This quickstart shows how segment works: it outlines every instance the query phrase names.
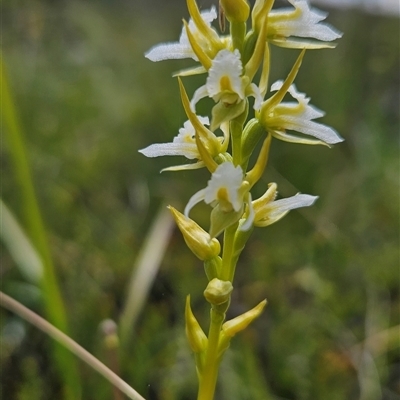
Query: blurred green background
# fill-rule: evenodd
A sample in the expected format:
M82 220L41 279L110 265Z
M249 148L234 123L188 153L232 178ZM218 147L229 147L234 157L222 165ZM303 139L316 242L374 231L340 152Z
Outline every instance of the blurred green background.
M167 222L159 233L169 246L140 295L128 284L135 269L147 267L137 259L160 209L169 203L181 210L192 194L204 186L209 175L203 170L160 174L162 168L183 162L178 158L147 159L137 151L152 143L170 141L186 119L181 106L176 79L170 78L173 72L194 64L188 60L151 63L142 54L158 42L178 40L182 18L188 18L184 1L141 0L123 1L2 1L2 49L4 66L27 151L35 188L65 308L70 336L118 373L148 400L194 400L197 382L193 359L185 340L183 315L185 296L190 293L195 314L205 329L209 310L202 296L206 281L201 263L187 249L178 230L169 233ZM295 85L312 98L312 103L328 113L321 121L337 129L346 141L332 148L294 145L274 140L268 170L255 191L261 195L269 182L277 182L282 197L294 195L297 191L321 196L314 207L291 213L276 225L255 231L239 262L230 318L250 308L266 297L270 303L261 318L235 339L222 365L216 400L400 399L399 320L399 16L378 16L355 10L330 10L328 21L344 33L336 50L308 51ZM57 368L49 337L1 308L1 387L3 400L62 399L64 376ZM43 316L46 302L42 288L28 279L3 244L1 254L1 285L3 291ZM25 198L16 177L6 124L3 120L1 154L2 198L24 229L28 226L23 212ZM122 399L102 377L81 362L76 362L82 399ZM110 346L104 321L110 319L119 324L129 298L136 304L135 321L119 351ZM286 76L299 52L272 47L271 83ZM198 206L192 214L206 228L209 208ZM189 95L203 82L204 76L184 80ZM199 114L206 115L208 102L199 103ZM152 252L162 252L162 243L152 242ZM199 7L207 9L212 2L199 0ZM143 307L135 296L145 299Z

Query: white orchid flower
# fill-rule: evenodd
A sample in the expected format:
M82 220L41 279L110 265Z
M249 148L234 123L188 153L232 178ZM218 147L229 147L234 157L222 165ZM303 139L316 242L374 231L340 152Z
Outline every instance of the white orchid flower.
M223 48L216 56L213 61L205 84L196 90L191 101L191 106L193 110L199 100L208 96L216 102L221 102L227 106L236 104L242 101L248 96L252 96L256 99L254 107L257 111L260 107L262 99L259 89L254 83L250 83L248 77L243 76L243 68L240 56L240 52L236 49L232 52Z
M326 13L314 8L310 8L307 0L288 0L296 9L288 8L280 9L271 11L268 16L267 35L268 41L278 46L292 48L302 48L315 49L327 47L335 47L335 45L328 43L341 37L342 33L326 23L320 23L327 17ZM315 39L314 41L300 39L298 38Z
M268 189L264 195L258 199L252 202L255 214L254 219L254 225L260 227L264 227L272 224L278 221L286 215L291 210L303 207L307 207L313 205L318 198L319 197L306 194L297 194L294 196L287 198L276 200L275 199L277 195L277 187L276 183L270 183Z
M324 112L309 104L310 98L307 98L304 93L298 92L294 84L289 86L288 93L298 102L283 102L272 107L268 107L268 100L265 104L265 108L261 107L260 117L260 121L266 129L275 137L284 141L295 143L308 144L324 144L328 145L338 143L344 140L333 128L327 126L313 121L315 119L324 116ZM286 130L296 131L313 137L317 139L308 139L292 135L286 133ZM281 80L274 83L271 87L271 91L277 91L284 85Z
M190 210L203 199L207 204L211 204L215 202L220 202L224 211L229 212L233 210L237 212L243 207L243 201L240 197L239 193L243 180L243 172L240 166L235 167L231 162L225 162L220 164L212 175L206 188L199 191L192 196L185 208L184 214L188 218Z
M145 57L154 62L172 59L180 59L191 58L197 61L198 59L193 51L188 38L185 27L184 25L178 42L162 43L151 48L145 55ZM190 19L188 26L194 37L201 47L207 47L207 41L197 27L193 19ZM208 26L211 26L211 22L217 18L217 12L214 6L211 9L201 12L201 17Z
M189 120L185 122L183 127L179 129L179 134L173 138L173 141L168 143L159 143L153 144L139 151L141 153L147 157L172 156L183 156L189 159L193 159L202 160L196 144L195 135L195 129ZM204 167L204 163L201 161L196 162L196 163L170 167L163 170L176 171L186 169L195 169ZM198 116L199 121L204 125L210 125L209 118L207 117Z
M224 162L218 166L208 182L207 187L199 191L192 196L185 208L184 215L188 217L191 210L195 205L202 201L213 206L216 211L212 216L211 223L216 228L211 227L210 235L213 237L217 236L225 228L241 218L245 210L245 204L248 204L250 208L246 222L241 227L242 230L247 230L252 226L254 215L251 204L251 197L249 191L250 185L247 181L243 179L243 169L239 166L235 166L230 162Z

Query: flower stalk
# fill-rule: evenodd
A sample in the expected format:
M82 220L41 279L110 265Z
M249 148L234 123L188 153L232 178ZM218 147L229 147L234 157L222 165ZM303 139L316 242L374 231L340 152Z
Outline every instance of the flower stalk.
M190 198L182 214L173 207L169 207L189 249L203 262L208 283L203 294L211 306L208 336L202 329L190 307L189 296L186 303L186 332L190 346L194 354L199 384L197 400L214 400L220 362L233 337L261 315L266 305L266 300L262 300L256 307L228 321L224 321L230 304L235 273L240 256L254 228L268 226L284 217L291 210L312 205L318 196L299 194L277 200L277 183L270 183L264 195L254 200L250 191L261 180L267 167L272 141L277 140L300 144L330 146L343 140L335 130L313 120L323 117L324 113L309 104L310 100L304 93L299 92L294 84L307 50L336 47L334 42L342 34L324 22L325 14L309 6L307 0L288 0L289 8L273 9L274 0L256 0L252 9L247 0L219 0L219 22L222 32L218 33L211 23L218 18L216 8L200 11L195 0L187 0L190 19L184 22L179 42L158 44L145 55L152 61L191 58L198 65L177 73L182 103L188 120L171 143L151 145L141 151L145 156L180 155L194 162L164 169L171 171L187 169L207 168L211 176L206 185ZM269 77L273 45L301 51L287 77L269 86ZM191 209L203 201L211 207L209 229L202 228L190 217ZM195 90L190 100L181 77L205 73L204 84ZM207 97L215 102L207 117L196 115L197 104ZM258 155L254 164L249 166L252 156L257 151ZM229 23L229 34L225 34L225 18ZM223 235L222 255L218 238ZM289 94L296 102L284 102Z

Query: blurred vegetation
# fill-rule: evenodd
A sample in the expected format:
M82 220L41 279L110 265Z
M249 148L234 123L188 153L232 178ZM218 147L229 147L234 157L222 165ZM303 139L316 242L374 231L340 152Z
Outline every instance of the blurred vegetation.
M179 208L209 179L204 171L159 174L160 169L181 161L173 158L147 159L136 151L152 143L170 141L186 119L172 72L190 65L190 61L148 62L142 54L157 42L176 40L180 33L182 17L187 17L184 1L14 1L2 1L3 59L29 157L37 197L45 224L72 338L109 365L148 400L195 399L196 379L193 360L185 340L183 315L185 296L190 292L194 311L204 325L208 311L201 294L207 282L199 261L186 249L180 233L174 230L146 302L127 342L118 354L107 348L103 322L110 318L118 324L128 296L128 284L139 253L159 208L167 202ZM399 257L399 18L330 10L328 21L345 33L336 50L308 51L296 83L299 90L308 93L314 104L328 113L321 121L337 129L347 141L330 149L273 142L269 169L257 189L261 192L271 180L277 182L282 196L290 196L299 191L321 196L314 208L291 212L284 220L268 228L256 230L239 262L231 313L233 317L267 297L269 304L262 318L234 341L222 367L217 400L267 399L388 400L400 399L399 325L400 321ZM49 338L11 314L1 310L1 389L4 400L60 399L63 377L56 371ZM1 253L1 290L43 315L46 301L41 288L27 279L3 245ZM17 184L8 141L2 141L1 155L2 180L1 196L25 230L28 226L23 211L24 198ZM82 363L76 363L83 381L82 399L120 399L107 382ZM272 81L285 77L298 52L272 48ZM209 209L199 206L192 213L206 227ZM205 78L185 79L189 94ZM208 7L211 2L199 1L200 7Z

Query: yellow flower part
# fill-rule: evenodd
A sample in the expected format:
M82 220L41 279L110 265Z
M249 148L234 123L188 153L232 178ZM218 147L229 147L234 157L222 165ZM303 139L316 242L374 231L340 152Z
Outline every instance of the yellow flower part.
M222 328L224 336L231 338L239 332L243 330L255 319L260 316L263 310L267 304L267 300L262 300L257 306L241 315L228 321L223 324Z
M190 302L190 295L188 295L186 299L185 314L186 330L186 334L191 348L194 353L200 353L206 350L208 342L208 340L205 334L194 315L191 309Z
M204 296L209 303L215 305L220 305L229 301L231 293L233 289L232 283L229 281L225 281L215 278L208 283L207 287L204 292Z

